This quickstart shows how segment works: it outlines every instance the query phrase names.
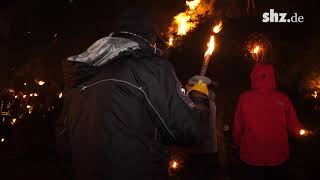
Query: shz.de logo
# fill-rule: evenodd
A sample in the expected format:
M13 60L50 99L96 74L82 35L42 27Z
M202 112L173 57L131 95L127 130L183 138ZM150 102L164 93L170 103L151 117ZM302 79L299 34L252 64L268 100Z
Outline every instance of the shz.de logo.
M273 10L275 9L270 9L270 12L267 12L263 13L263 18L262 22L267 23L300 23L304 22L304 16L298 16L298 13L294 13L294 15L288 18L287 17L287 13L278 13Z

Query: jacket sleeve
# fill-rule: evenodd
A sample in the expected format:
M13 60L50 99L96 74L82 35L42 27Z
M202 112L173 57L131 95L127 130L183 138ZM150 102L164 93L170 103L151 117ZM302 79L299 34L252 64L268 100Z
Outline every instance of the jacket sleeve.
M156 120L159 125L164 142L169 144L182 145L190 145L200 143L203 139L205 135L203 133L204 128L208 128L209 118L209 105L208 98L202 96L196 92L192 93L193 100L187 95L182 85L177 78L170 63L166 60L159 59L156 67L149 68L156 71L156 73L149 74L149 81L145 83L148 87L147 88L148 94L158 116Z
M286 117L288 129L290 133L297 137L299 136L300 131L303 127L299 121L297 115L296 111L290 99L288 97L288 102L286 114Z
M239 100L235 113L233 128L233 134L232 132L233 138L234 143L238 146L240 146L242 136L243 132L243 123L242 112L241 108L242 100L240 96Z

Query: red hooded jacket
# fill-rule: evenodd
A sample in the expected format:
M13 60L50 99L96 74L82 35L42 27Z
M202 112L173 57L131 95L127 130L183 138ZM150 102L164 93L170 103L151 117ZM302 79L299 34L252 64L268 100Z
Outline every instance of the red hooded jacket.
M276 90L276 84L274 70L272 65L255 64L251 76L252 90L250 90L241 94L236 111L235 115L233 131L233 137L235 144L240 147L240 159L250 165L261 166L269 166L278 165L286 161L289 156L288 131L294 135L298 136L299 132L302 127L297 118L295 110L288 96Z

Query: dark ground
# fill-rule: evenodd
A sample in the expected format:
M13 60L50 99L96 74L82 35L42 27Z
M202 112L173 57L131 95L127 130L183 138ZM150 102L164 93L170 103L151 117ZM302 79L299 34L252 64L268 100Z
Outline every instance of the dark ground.
M18 180L22 179L43 180L63 180L67 179L61 170L55 154L55 150L50 123L39 123L43 120L31 120L30 118L29 122L19 126L16 126L15 129L5 143L0 144L0 168L1 180ZM289 170L290 180L318 180L320 176L318 163L320 162L319 152L320 152L319 134L296 140L294 139L290 139L291 145L291 158L289 161ZM216 163L216 168L211 170L216 174L215 179L227 180L234 179L239 176L240 170L240 162L238 159L238 154L236 149L232 148L231 140L227 131L219 142L220 142L218 157L215 159ZM206 167L208 162L200 160L196 162L197 164L192 165L194 171L199 171L203 166ZM173 180L181 179L182 174L181 173L176 173L170 178ZM38 124L36 127L27 125L29 123ZM49 119L47 122L53 121Z

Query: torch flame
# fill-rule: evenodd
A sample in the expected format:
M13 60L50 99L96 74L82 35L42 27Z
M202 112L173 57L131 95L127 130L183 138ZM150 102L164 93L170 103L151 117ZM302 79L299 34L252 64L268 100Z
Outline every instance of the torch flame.
M211 56L215 48L215 37L212 35L210 38L210 40L207 45L208 48L206 52L205 53L204 57Z
M211 56L215 48L215 37L213 34L210 38L210 39L207 45L208 48L206 52L205 53L204 57ZM218 25L214 26L213 31L213 32L217 34L218 33L222 30L222 21L220 21Z
M217 25L213 28L213 32L217 34L218 33L222 30L222 21L220 21L218 25Z
M194 10L200 5L201 1L202 0L195 0L193 1L186 1L186 5L188 6L190 10Z
M177 35L181 35L179 36L185 35L197 25L189 20L191 20L191 16L186 13L180 13L180 14L174 17L175 21L175 23L176 23L178 27L177 31Z
M201 17L205 16L211 13L212 9L212 3L208 3L207 1L195 0L191 0L193 1L186 1L186 10L174 16L173 20L169 28L168 37L169 38L168 45L171 46L174 44L169 41L173 41L178 36L183 36L187 35L187 33L193 30L199 24Z

